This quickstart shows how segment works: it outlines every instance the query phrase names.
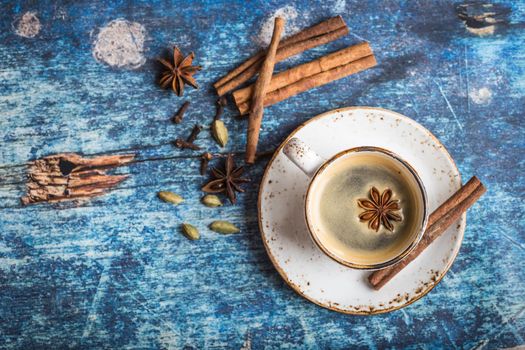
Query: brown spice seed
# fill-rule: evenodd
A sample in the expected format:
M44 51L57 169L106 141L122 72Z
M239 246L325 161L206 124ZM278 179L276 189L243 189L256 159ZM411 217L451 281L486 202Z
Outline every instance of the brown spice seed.
M175 146L182 149L189 148L187 149L199 150L200 148L199 146L194 143L198 135L201 131L202 127L197 124L196 124L193 128L190 134L186 140L180 139L182 138L177 138L174 143Z
M173 116L172 121L177 124L181 123L183 119L185 113L190 104L190 101L186 101L179 109L175 115Z
M189 148L187 149L198 150L201 148L199 146L194 144L195 143L188 142L182 139L179 138L175 140L174 145L179 148L184 149Z
M221 118L224 108L227 104L227 100L225 96L221 96L217 101L217 106L216 115L214 116L214 120L218 120Z
M370 190L369 195L370 199L364 198L358 200L358 206L366 210L359 215L359 220L368 222L368 227L376 231L376 233L379 229L381 224L388 230L392 232L394 228L392 221L403 221L402 216L394 212L400 210L399 200L392 200L393 195L392 191L388 188L381 193L373 186Z
M242 166L236 168L232 153L228 155L223 169L213 168L212 173L214 179L208 182L201 190L208 193L218 193L225 192L232 204L236 204L236 192L245 192L240 186L243 183L249 182L250 180L241 176L244 170Z
M171 87L178 96L182 96L183 94L185 83L197 89L198 85L193 76L198 71L203 68L200 66L193 66L194 53L192 51L188 56L184 57L179 48L175 46L173 52L173 56L172 63L164 59L160 58L157 60L167 69L163 72L159 84L164 88Z
M186 141L190 143L193 143L196 139L199 133L201 132L202 128L202 127L197 124L193 127L193 128L189 136Z
M201 155L201 157L200 174L205 176L208 166L210 160L213 159L213 155L211 153L207 152L206 152Z

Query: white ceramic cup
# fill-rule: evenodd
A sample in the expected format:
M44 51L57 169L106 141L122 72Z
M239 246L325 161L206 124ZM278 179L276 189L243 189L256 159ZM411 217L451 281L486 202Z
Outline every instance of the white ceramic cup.
M426 228L428 219L428 204L426 192L423 184L417 173L409 164L394 153L385 149L374 147L358 147L340 152L327 160L321 157L300 139L296 138L292 138L283 149L283 153L311 179L308 188L305 198L304 206L305 218L310 235L317 246L328 256L334 260L348 267L359 269L365 269L369 270L385 268L398 262L410 253L420 241ZM315 224L312 201L312 190L315 186L316 182L321 181L327 169L337 161L347 157L351 157L357 153L362 152L379 153L383 156L387 157L400 168L405 169L407 174L410 174L414 189L417 194L418 207L417 223L406 244L400 246L399 251L385 259L365 263L354 261L348 257L342 257L339 253L324 242L314 228Z

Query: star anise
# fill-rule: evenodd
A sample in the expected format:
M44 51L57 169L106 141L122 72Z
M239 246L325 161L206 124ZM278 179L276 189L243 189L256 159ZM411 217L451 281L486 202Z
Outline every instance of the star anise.
M174 46L173 63L161 58L159 60L160 63L168 69L163 72L159 82L164 89L170 85L173 90L178 96L182 96L184 91L184 85L187 84L197 89L198 85L193 76L196 72L203 68L200 66L191 66L194 58L194 53L192 52L185 58L177 46Z
M244 170L242 166L236 168L232 154L228 154L225 163L224 170L213 168L211 171L214 179L207 183L201 190L208 193L215 193L226 192L229 199L232 204L236 204L236 192L245 192L240 186L241 183L246 183L250 181L249 179L241 177Z
M381 224L389 231L393 232L394 228L392 221L402 221L402 217L398 214L393 212L400 210L399 201L397 200L392 200L392 191L387 188L381 195L375 187L372 187L369 194L370 199L358 199L358 206L366 210L359 215L359 219L362 221L368 221L368 227L376 231L377 232Z

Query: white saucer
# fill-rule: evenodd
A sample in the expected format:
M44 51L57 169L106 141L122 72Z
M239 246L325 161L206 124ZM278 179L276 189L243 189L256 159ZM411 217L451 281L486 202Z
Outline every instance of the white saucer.
M324 255L311 239L305 223L303 206L305 193L309 180L281 151L290 138L297 137L306 143L321 156L327 159L340 151L359 146L376 146L391 150L412 165L418 173L426 188L431 212L461 186L460 174L453 160L445 148L432 133L413 120L392 111L369 107L350 107L327 112L311 119L300 126L281 144L266 168L260 187L258 206L259 222L262 238L271 261L284 279L295 291L312 302L335 311L352 314L373 314L391 311L409 305L429 292L444 276L452 264L460 248L466 224L466 213L415 260L380 290L375 292L368 284L367 279L370 271L354 270L343 266Z

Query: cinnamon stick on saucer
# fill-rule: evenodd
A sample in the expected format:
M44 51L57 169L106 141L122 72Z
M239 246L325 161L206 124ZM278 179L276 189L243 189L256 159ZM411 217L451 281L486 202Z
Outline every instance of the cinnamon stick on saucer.
M299 65L277 74L272 77L264 102L264 106L272 105L285 99L307 90L313 88L358 72L376 65L376 61L371 48L369 44L365 42L345 48L304 64ZM242 115L248 113L250 101L254 87L252 84L251 86L237 90L233 94L233 98L237 107Z
M325 44L349 33L349 29L341 16L337 16L305 29L281 41L278 47L275 60L279 62L287 58L312 48ZM219 96L221 96L236 88L258 73L267 53L263 50L250 58L216 82L214 86Z
M276 52L278 47L282 31L285 23L284 19L277 17L275 20L274 28L272 37L267 54L260 71L259 76L255 84L252 96L247 138L246 161L249 164L254 164L256 152L259 136L260 128L262 120L264 105L263 107L264 98L274 70Z
M487 191L484 185L474 176L463 186L438 208L429 217L427 228L420 242L410 254L402 260L396 264L381 270L375 271L369 275L368 280L374 289L379 290L412 261L416 258L437 238L451 225Z

